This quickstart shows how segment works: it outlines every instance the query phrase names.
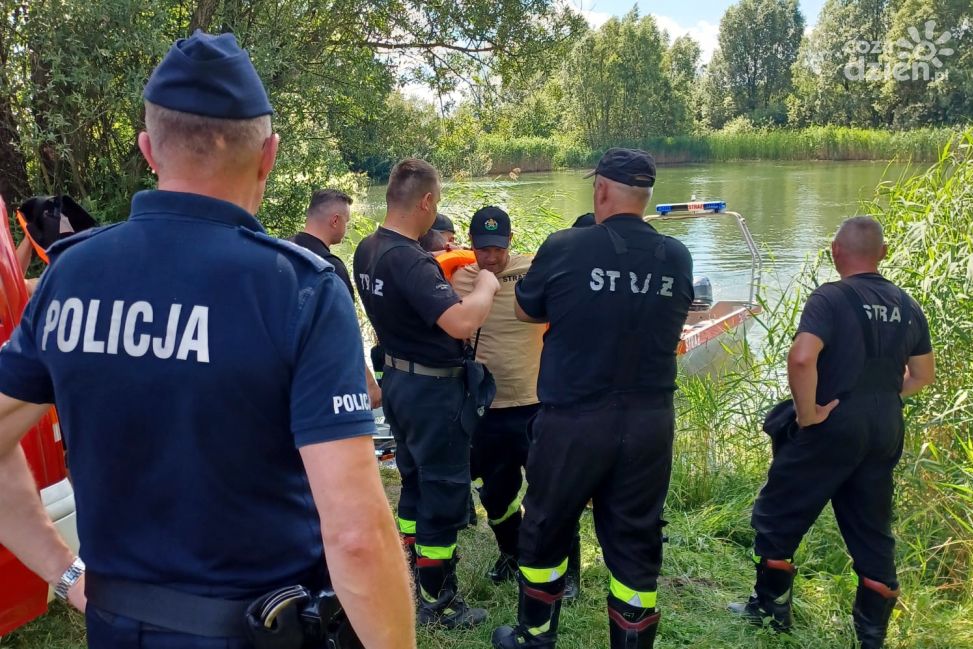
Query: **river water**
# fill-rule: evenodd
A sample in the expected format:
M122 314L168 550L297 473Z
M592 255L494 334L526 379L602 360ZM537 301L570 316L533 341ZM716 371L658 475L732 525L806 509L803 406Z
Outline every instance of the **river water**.
M861 201L871 199L878 184L884 180L894 181L907 170L904 166L873 162L731 162L723 163L661 166L652 203L686 202L689 198L726 200L728 209L742 213L765 260L764 292L770 296L785 290L808 258L826 246L843 217L861 213ZM440 210L455 219L458 231L464 229L473 210L485 204L499 204L511 214L516 239L517 219L534 218L539 214L560 216L565 227L577 216L591 210L591 179L583 179L584 171L568 171L522 174L516 179L502 177L446 183ZM746 298L750 256L734 221L724 218L660 224L660 229L683 240L694 255L696 275L707 275L714 284L716 298ZM363 210L366 216L380 221L383 215L384 186L370 187Z

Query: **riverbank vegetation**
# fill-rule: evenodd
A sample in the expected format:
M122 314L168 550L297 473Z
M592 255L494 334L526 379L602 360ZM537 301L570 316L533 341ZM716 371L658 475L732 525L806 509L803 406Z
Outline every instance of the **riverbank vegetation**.
M328 184L354 191L386 177L395 160L412 154L432 160L448 177L591 165L605 148L624 144L649 148L665 163L738 159L831 160L864 159L934 161L938 145L973 117L973 8L966 0L827 0L817 18L802 15L797 0L742 0L727 4L714 56L704 61L701 45L688 36L667 33L655 17L632 11L594 28L569 4L551 0L505 3L477 0L458 4L409 0L160 0L149 3L132 0L0 0L0 194L14 205L30 194L68 192L104 221L124 219L131 194L154 183L133 141L142 124L141 90L147 75L174 39L198 29L233 32L251 52L276 107L275 126L282 138L278 167L269 184L262 218L272 232L287 235L312 189Z

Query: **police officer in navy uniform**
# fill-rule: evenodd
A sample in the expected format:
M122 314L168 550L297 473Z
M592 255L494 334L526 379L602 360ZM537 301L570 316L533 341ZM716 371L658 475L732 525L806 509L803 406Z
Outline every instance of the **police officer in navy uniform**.
M87 614L88 645L95 649L252 647L243 615L249 604L272 589L298 584L317 591L330 579L362 641L369 647L415 647L408 575L373 457L373 424L365 388L360 334L349 294L329 264L295 246L268 236L255 217L279 143L270 126L271 105L249 58L231 35L196 34L177 42L154 71L145 88L146 126L137 143L158 177L159 190L136 194L128 222L79 234L51 247L51 263L0 361L0 542ZM69 452L83 560L72 557L47 518L17 440L56 401Z
M683 243L655 231L643 218L657 174L653 158L644 151L614 148L605 153L594 173L594 226L555 231L541 246L528 273L517 285L517 315L526 322L550 322L541 357L538 392L542 407L532 424L532 441L527 464L527 489L519 543L520 595L517 626L496 628L492 644L500 649L555 646L568 557L578 518L591 498L597 535L611 576L607 608L612 649L652 647L657 628L656 589L662 558L662 510L669 483L674 428L673 395L675 388L677 343L692 299L692 258Z
M916 393L934 380L934 358L926 319L917 302L877 272L887 252L880 223L868 217L853 217L843 222L831 246L832 258L842 280L821 285L808 298L788 360L788 375L799 429L793 439L780 440L766 482L754 505L751 522L756 532L755 548L756 582L754 592L747 603L731 605L731 609L757 625L769 619L776 630L787 630L791 625L792 588L796 571L792 561L801 539L830 500L859 579L852 617L862 649L880 649L899 590L894 560L894 539L892 535L893 470L902 452L904 430L901 399Z
M359 244L354 256L354 275L367 314L386 353L382 386L385 415L397 444L396 461L403 483L398 509L399 530L416 563L419 623L449 628L475 626L486 619L486 611L469 607L458 592L455 554L457 531L467 526L470 489L470 442L475 419L470 418L463 343L486 319L499 284L495 275L485 270L478 273L473 291L461 301L433 257L419 246L418 240L434 223L441 185L437 171L425 161L410 158L397 164L391 174L386 194L388 212L383 225Z
M355 292L346 267L341 258L331 252L330 246L337 245L344 239L351 216L350 210L353 200L348 194L336 189L323 189L313 192L306 214L306 225L304 230L289 238L288 240L314 253L332 265L335 272L347 288L354 302ZM366 364L365 375L369 397L373 409L381 407L381 389Z

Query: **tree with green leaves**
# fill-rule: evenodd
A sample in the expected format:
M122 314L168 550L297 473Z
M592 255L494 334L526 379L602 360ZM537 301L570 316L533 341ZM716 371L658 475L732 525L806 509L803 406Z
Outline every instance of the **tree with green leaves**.
M805 25L797 0L743 0L726 11L721 21L719 35L719 52L715 54L708 71L709 101L718 104L709 108L710 115L718 115L717 123L744 113L756 122L781 123L786 120L784 101L791 87L791 67L796 60ZM729 115L725 110L726 97L733 103Z
M793 91L787 100L789 123L795 126L833 124L868 127L875 127L887 121L879 109L880 83L865 78L867 69L879 61L881 47L884 42L891 16L891 0L827 0L822 9L813 32L802 44L797 61L793 67Z
M675 39L664 55L662 61L663 69L671 88L672 98L669 103L673 113L672 119L677 133L688 132L701 117L698 107L698 84L700 73L701 51L700 45L687 34Z
M904 128L935 124L961 123L973 119L973 7L969 0L899 0L894 3L882 56L881 98L879 102L891 125Z
M611 18L599 30L588 33L577 42L562 69L565 101L571 120L592 148L604 148L674 131L679 112L672 109L672 85L663 68L663 57L667 49L666 37L652 16L640 17L634 9L621 19Z
M172 41L198 28L213 32L232 31L251 54L276 108L275 128L283 138L278 167L270 182L263 218L271 228L287 234L298 225L309 190L326 182L348 187L359 183L347 172L380 153L373 144L389 137L382 129L401 128L410 109L390 99L398 83L406 79L434 79L444 88L473 69L485 69L505 80L536 72L533 67L551 45L562 42L577 24L577 15L552 0L530 0L513 2L426 0L33 0L0 0L5 23L0 28L0 135L14 128L13 136L0 142L0 161L12 194L24 193L23 176L33 193L71 193L105 221L124 217L131 194L151 184L150 174L134 143L142 124L141 87ZM414 148L399 139L398 151Z

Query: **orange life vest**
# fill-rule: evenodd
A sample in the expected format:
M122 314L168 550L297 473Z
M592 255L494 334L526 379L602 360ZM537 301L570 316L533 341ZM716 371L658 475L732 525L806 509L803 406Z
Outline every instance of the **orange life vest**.
M471 250L453 250L441 254L435 257L436 260L443 270L447 281L451 281L454 273L460 268L476 263L475 253Z

